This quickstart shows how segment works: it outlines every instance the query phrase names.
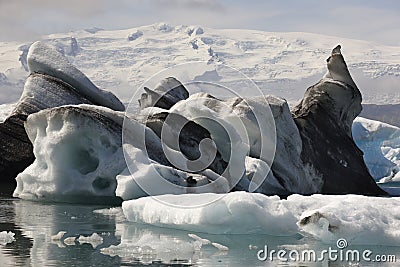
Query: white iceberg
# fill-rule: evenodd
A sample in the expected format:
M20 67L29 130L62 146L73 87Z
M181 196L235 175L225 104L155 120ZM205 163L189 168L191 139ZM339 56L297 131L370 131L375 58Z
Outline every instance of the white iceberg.
M157 198L152 197L148 197L122 202L122 209L128 221L146 223L158 226L181 229L191 231L218 234L239 234L260 233L283 236L294 235L298 229L296 225L297 219L293 214L283 203L277 196L269 197L257 193L235 192L227 194L215 194L211 193L199 194L171 195L158 196Z
M266 234L276 236L291 236L299 234L312 237L325 243L332 243L339 239L344 237L352 244L385 245L400 245L400 208L400 198L386 198L351 195L336 196L332 195L314 195L310 196L292 195L285 200L275 196L266 196L258 193L238 192L234 192L222 195L217 200L217 194L183 195L166 195L155 198L149 197L123 202L122 209L128 221L151 224L157 226L200 232L216 234ZM209 204L190 208L177 207L176 204L189 203L194 206L199 201L203 202L205 197L211 200Z
M400 181L400 128L381 122L359 117L355 119L352 128L353 138L358 147L364 152L364 160L371 174L375 180L381 180L381 182Z
M71 202L98 202L116 201L115 191L116 187L116 177L126 166L121 145L121 126L124 115L106 108L88 105L80 105L76 106L67 106L41 111L29 116L26 123L26 129L28 136L34 147L35 161L16 177L17 185L13 195L20 198L33 200Z
M167 194L203 193L207 192L224 193L229 192L229 188L227 180L221 177L209 170L202 172L207 175L197 174L191 174L166 166L156 163L150 161L144 151L130 145L124 145L124 148L129 165L122 173L117 176L117 182L116 195L120 197L124 200L134 199L150 195L154 196ZM188 186L188 178L195 180L195 186ZM212 177L215 177L215 181L211 180Z

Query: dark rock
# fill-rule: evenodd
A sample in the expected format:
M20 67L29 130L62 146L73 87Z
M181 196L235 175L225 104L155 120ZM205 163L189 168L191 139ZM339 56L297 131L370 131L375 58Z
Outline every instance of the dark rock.
M303 161L313 166L318 173L322 175L323 183L321 193L330 194L352 194L375 195L387 195L384 191L378 187L369 172L363 159L363 154L353 141L351 130L353 120L361 111L361 94L351 77L338 45L327 60L328 72L323 79L316 84L308 88L302 100L292 111L293 117L300 133L303 145L301 155Z

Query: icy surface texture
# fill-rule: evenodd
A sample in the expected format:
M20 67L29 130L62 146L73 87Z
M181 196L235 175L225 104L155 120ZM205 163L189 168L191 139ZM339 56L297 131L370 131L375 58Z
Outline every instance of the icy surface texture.
M242 234L257 233L278 236L285 236L299 234L309 236L327 243L333 243L338 239L344 237L352 244L373 244L398 245L400 241L399 229L400 225L399 217L400 213L398 206L400 202L400 198L385 198L349 195L343 196L315 195L309 196L291 195L285 201L276 196L266 196L262 194L243 192L232 192L221 196L214 194L190 195L167 195L161 196L156 199L149 197L123 202L122 208L126 218L130 221L150 224L165 227L199 232L219 234ZM173 203L180 205L189 204L195 206L202 198L219 199L208 205L190 208L182 208L164 204Z
M89 202L91 197L106 197L115 198L116 182L115 178L125 167L121 144L121 128L123 115L106 108L85 105L67 106L41 111L28 117L27 124L27 133L34 147L35 162L17 176L17 187L13 196L27 199L49 201L64 201Z
M350 74L343 56L340 51L341 47L339 45L332 50L331 56L327 60L328 73L318 83L308 88L299 104L292 109L293 118L299 130L302 141L302 148L301 157L305 164L309 164L322 178L323 184L320 193L333 194L343 194L348 193L370 195L385 195L386 193L378 187L369 172L365 164L362 153L353 140L351 131L353 121L361 111L361 95Z
M102 90L97 87L80 71L76 68L64 57L58 52L41 42L35 42L30 48L27 57L27 62L30 72L35 73L40 73L49 75L64 81L73 87L81 94L92 101L93 103L97 103L100 105L108 107L115 110L124 110L125 108L123 104L110 92Z
M384 123L359 117L354 120L352 131L354 139L359 148L364 152L364 159L372 176L376 180L384 182L395 181L400 181L400 128Z

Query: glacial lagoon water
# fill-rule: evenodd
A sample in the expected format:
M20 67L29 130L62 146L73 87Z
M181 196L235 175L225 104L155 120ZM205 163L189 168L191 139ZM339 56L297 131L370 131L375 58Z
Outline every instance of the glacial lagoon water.
M0 266L135 266L398 266L400 262L400 247L370 246L360 246L356 247L349 244L349 249L362 251L369 250L373 251L374 255L394 255L397 259L397 263L367 262L362 261L359 265L348 262L333 261L326 258L320 262L284 262L277 259L261 261L257 258L257 253L267 245L268 251L283 249L289 252L295 250L313 249L317 252L327 248L338 249L335 245L323 244L310 238L306 238L299 235L288 237L275 237L264 235L212 235L201 233L194 233L127 222L119 208L108 210L104 210L107 206L60 204L45 204L5 197L0 197L0 231L13 231L16 241L0 246ZM204 245L198 250L193 250L193 244L195 240L188 234L195 234L201 237L228 247L228 251L220 250L210 244ZM81 243L78 241L64 242L64 238L70 237L89 236L95 232L103 238L102 242ZM121 249L113 254L103 249L122 242L126 245L125 249ZM66 231L65 236L60 240L52 240L51 236L56 235L60 231ZM152 253L140 253L145 248L155 248ZM93 211L103 209L102 214Z

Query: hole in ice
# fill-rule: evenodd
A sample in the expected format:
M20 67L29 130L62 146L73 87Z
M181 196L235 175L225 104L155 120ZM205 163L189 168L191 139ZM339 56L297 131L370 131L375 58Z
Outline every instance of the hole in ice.
M107 148L111 146L110 140L105 136L101 136L100 139L100 143L101 141L102 146L107 147Z
M111 185L111 181L109 179L102 177L96 177L92 184L94 188L94 189L99 190L103 190L109 188Z
M51 122L49 125L49 130L54 131L59 131L63 128L64 122L63 117L57 114L55 115L53 115Z
M72 167L74 167L81 173L85 175L96 170L99 164L99 159L91 155L87 150L81 149L71 155L71 159L70 157Z

